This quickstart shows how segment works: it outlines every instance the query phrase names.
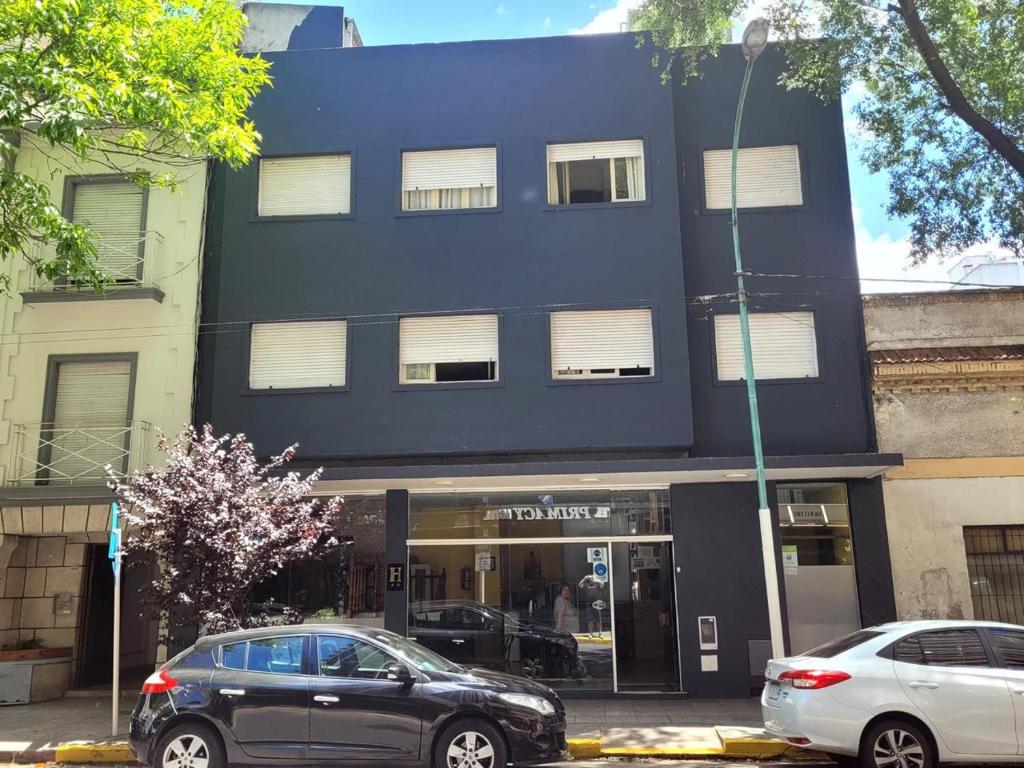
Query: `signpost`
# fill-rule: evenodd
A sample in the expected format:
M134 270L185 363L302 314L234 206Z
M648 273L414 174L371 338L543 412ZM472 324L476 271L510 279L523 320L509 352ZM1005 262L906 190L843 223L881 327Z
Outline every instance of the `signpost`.
M119 505L116 501L111 504L111 527L108 551L108 556L112 563L114 579L114 608L112 686L112 719L111 736L118 736L119 706L119 673L120 651L121 595L121 573L122 545L119 512Z

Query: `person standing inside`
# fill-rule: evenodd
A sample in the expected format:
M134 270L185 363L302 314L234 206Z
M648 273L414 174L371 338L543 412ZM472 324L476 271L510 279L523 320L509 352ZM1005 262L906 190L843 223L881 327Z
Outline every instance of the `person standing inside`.
M563 584L554 602L555 629L575 634L579 632L579 622L578 611L572 600L572 590L568 584Z

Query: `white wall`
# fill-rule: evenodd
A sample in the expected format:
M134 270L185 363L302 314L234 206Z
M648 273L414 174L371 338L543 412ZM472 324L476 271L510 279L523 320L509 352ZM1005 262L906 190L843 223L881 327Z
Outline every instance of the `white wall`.
M963 525L991 525L1024 524L1024 477L982 477L902 480L885 480L883 487L897 609L900 619L931 618L974 618L963 533Z

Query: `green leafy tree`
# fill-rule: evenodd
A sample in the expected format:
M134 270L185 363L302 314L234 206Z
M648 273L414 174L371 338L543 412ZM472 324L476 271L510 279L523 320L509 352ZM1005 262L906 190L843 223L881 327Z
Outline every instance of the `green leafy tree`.
M870 171L890 172L889 214L909 220L913 261L952 256L969 246L994 240L1019 255L1024 252L1024 5L1018 0L818 0L771 0L766 13L789 63L780 81L787 87L807 89L828 101L857 86L854 111L866 134L860 150ZM701 58L715 54L733 21L750 5L749 0L646 0L638 13L637 25L652 31L655 43L671 52L655 62L667 77L684 81L698 74Z
M28 146L46 154L52 167L71 171L77 159L88 160L111 172L125 175L140 185L173 186L181 169L211 157L239 167L257 152L259 135L245 113L254 94L269 81L267 61L238 53L247 20L233 0L3 0L0 4L0 228L0 260L22 253L41 277L101 287L105 278L96 266L94 233L63 218L45 183L15 169L18 149ZM48 258L38 244L56 246Z

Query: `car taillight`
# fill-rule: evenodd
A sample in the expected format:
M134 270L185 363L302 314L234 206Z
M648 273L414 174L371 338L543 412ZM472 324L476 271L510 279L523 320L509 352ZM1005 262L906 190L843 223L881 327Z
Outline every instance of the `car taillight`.
M165 670L158 670L148 677L144 682L141 691L142 694L156 694L168 692L180 683Z
M779 676L779 681L788 681L797 689L820 689L840 683L851 678L850 674L839 671L810 670L788 670Z

